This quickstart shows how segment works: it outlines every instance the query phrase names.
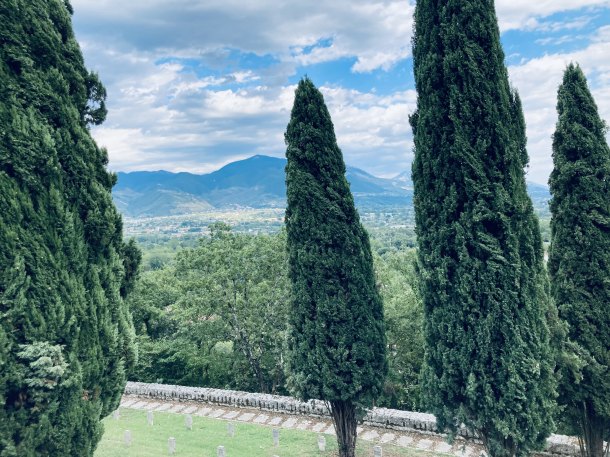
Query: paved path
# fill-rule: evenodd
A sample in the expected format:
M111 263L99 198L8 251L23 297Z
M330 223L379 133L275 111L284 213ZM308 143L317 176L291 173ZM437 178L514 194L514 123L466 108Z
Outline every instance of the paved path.
M120 407L130 409L165 412L180 414L188 414L217 419L290 429L296 429L331 435L335 434L331 419L327 418L281 414L255 409L242 408L214 405L205 405L193 402L166 402L160 399L144 400L139 397L125 395L122 399ZM358 426L357 432L360 439L384 446L388 444L397 446L438 453L448 454L460 457L480 457L483 452L482 447L457 437L453 444L449 444L438 435L424 432L397 430L368 426Z

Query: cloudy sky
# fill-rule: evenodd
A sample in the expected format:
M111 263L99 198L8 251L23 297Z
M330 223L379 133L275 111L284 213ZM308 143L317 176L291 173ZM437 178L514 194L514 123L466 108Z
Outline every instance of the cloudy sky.
M105 123L92 131L99 144L109 149L110 168L116 171L155 170L210 172L229 162L258 154L282 157L285 152L283 134L289 119L296 83L306 73L323 92L347 163L389 178L408 168L413 155L408 115L415 109L415 99L410 42L414 0L335 0L328 2L305 0L73 0L75 32L89 68L97 71L108 90L109 115ZM511 82L519 91L523 100L528 131L530 160L529 180L545 184L552 166L550 140L556 120L556 91L567 63L579 62L587 76L603 118L610 122L610 0L495 0Z

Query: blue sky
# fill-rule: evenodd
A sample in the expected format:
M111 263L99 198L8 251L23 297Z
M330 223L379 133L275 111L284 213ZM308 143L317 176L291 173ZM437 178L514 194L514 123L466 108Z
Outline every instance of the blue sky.
M407 120L416 103L412 70L411 43L414 0L335 0L327 5L309 0L73 0L75 31L88 67L98 72L108 91L109 114L106 122L92 131L99 144L108 148L111 168L116 171L155 170L210 172L229 162L258 154L282 157L285 152L283 134L289 119L296 83L306 73L323 92L334 122L338 139L347 163L388 178L408 169L413 155L412 134ZM556 91L567 62L579 62L586 74L603 118L610 121L610 0L496 0L496 5L511 82L521 93L528 130L530 161L528 179L545 184L552 167L551 138L556 120Z

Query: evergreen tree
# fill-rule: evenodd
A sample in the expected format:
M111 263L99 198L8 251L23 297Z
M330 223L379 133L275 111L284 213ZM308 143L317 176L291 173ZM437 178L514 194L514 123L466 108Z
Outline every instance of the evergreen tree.
M559 89L557 107L559 118L553 140L554 169L550 178L552 219L551 224L552 235L549 262L552 295L558 307L561 318L569 323L569 338L580 346L584 363L582 370L575 378L568 373L561 385L561 402L567 406L568 415L584 442L587 457L600 457L604 454L603 441L610 439L610 149L605 139L606 126L599 116L596 104L587 86L586 78L579 66L570 64L565 72L563 82Z
M0 372L0 457L59 456L91 456L102 433L101 419L117 407L124 387L126 371L135 359L133 327L121 293L130 289L137 270L138 256L137 247L123 244L121 219L112 203L110 191L117 178L106 171L107 153L95 145L87 126L101 123L105 116L105 91L96 75L87 71L71 25L71 8L67 0L3 0L0 4Z
M541 446L553 427L552 416L555 396L554 353L551 348L547 313L552 316L543 261L542 242L530 199L527 195L523 169L528 161L523 117L519 98L509 87L493 0L418 0L415 14L414 63L418 99L417 110L410 118L416 140L413 173L422 298L424 302L426 348L422 388L427 408L436 415L439 427L453 434L462 422L481 436L490 456L524 455Z
M288 368L290 389L302 399L322 398L330 404L341 456L354 457L357 417L379 395L387 369L382 303L375 282L372 257L368 235L361 225L345 175L345 164L335 136L333 124L321 94L306 77L299 83L285 138L287 145L287 164L286 168L287 200L286 218L289 273L292 285Z

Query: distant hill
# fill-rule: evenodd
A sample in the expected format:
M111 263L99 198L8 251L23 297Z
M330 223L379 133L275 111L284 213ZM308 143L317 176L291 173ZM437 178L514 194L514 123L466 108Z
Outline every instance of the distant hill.
M413 184L411 176L411 170L410 168L395 176L393 179L397 184L405 189L413 191Z
M245 207L258 208L285 207L285 159L257 155L244 160L233 162L212 173L201 175L186 173L173 173L165 171L118 172L118 182L112 192L116 205L123 214L130 217L155 217L195 213L214 208L232 208ZM348 166L346 175L357 205L361 212L371 212L382 211L392 208L411 206L413 189L409 169L392 179L387 179L376 177L358 168ZM535 206L545 206L548 199L548 188L534 184Z
M528 181L527 186L528 194L532 200L534 208L540 218L550 218L549 202L551 198L550 192L547 186L535 183L529 182Z

